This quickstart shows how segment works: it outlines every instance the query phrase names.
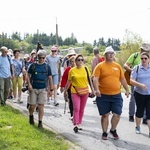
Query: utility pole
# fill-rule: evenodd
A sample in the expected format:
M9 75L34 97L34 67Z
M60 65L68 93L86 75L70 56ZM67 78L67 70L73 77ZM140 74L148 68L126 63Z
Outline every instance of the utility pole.
M37 29L37 42L39 42L39 29Z
M58 46L59 45L58 40L58 27L57 20L57 16L56 18L56 45Z

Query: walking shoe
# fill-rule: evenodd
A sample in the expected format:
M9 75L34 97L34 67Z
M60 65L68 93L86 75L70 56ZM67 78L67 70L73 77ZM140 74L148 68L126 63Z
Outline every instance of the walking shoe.
M47 100L47 105L50 105L50 99Z
M113 136L115 140L119 139L119 137L116 130L112 131L111 129L110 132L112 136Z
M13 100L13 103L17 103L17 101L15 97Z
M13 99L13 96L12 95L7 98L9 99Z
M136 133L139 134L141 133L140 128L141 127L136 127L135 130Z
M34 125L34 117L35 116L31 115L29 117L29 123L32 125Z
M39 129L43 129L43 127L42 123L39 123L38 126Z
M129 116L129 120L130 122L134 122L134 116Z
M20 99L22 98L18 98L17 104L18 103L22 103L24 102Z
M146 124L147 126L147 119L143 119L143 120L142 124Z
M107 140L108 138L108 133L104 132L103 131L102 138L103 140Z
M60 104L58 103L54 103L54 106L58 106Z
M78 131L78 127L76 125L73 129L76 134Z

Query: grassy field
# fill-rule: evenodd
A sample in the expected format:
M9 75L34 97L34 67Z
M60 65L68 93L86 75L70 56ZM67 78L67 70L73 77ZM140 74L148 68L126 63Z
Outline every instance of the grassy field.
M9 106L1 107L0 105L0 150L66 150L71 149L67 143L61 136L54 133L48 130L44 129L38 129L38 127L36 126L31 126L28 122L28 118L22 114L17 110L16 110Z

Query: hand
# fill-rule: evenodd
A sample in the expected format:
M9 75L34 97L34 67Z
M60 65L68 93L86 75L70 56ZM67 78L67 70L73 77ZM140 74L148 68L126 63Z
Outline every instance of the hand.
M64 93L64 97L68 97L68 93L65 89Z
M128 98L130 94L129 91L126 91L125 94L127 97Z
M101 93L98 89L97 91L96 89L95 94L97 97L101 97Z
M31 91L33 90L31 89L33 89L31 84L28 85L28 90Z
M64 90L64 87L61 87L60 90L61 94Z
M147 90L147 86L145 84L141 84L141 86L142 90L146 91Z

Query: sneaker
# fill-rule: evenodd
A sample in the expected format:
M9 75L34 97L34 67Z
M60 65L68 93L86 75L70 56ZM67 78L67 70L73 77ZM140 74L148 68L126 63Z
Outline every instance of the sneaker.
M12 95L7 98L9 99L13 99L13 96Z
M112 131L111 129L110 132L112 136L113 136L115 140L119 139L119 137L116 130Z
M54 103L54 106L58 106L60 104L58 103Z
M129 120L130 122L134 122L134 116L129 116Z
M24 102L20 99L22 98L18 98L17 104L18 103L22 103Z
M136 134L140 134L141 133L140 128L141 127L136 127L135 130Z
M48 98L47 103L47 105L50 105L50 100Z
M13 100L13 103L17 103L17 101L15 97Z
M104 132L103 131L102 138L103 140L107 140L108 138L108 133Z
M34 117L35 116L31 115L29 117L29 123L32 125L34 125Z
M78 127L76 125L73 129L76 134L78 131Z

